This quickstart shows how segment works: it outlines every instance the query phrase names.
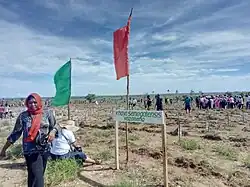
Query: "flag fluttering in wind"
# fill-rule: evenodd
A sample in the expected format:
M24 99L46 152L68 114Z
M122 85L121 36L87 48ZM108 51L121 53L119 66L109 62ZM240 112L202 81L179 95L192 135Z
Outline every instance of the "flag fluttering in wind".
M55 106L61 106L68 105L70 101L71 93L71 60L70 60L62 66L56 73L54 77L54 82L56 89L56 94L52 101L52 105Z
M127 24L127 25L117 30L113 33L113 44L114 58L114 62L116 74L116 79L119 80L120 78L125 77L129 75L129 71L128 52L128 46L130 29L130 25L132 14L132 10L134 9L131 9L131 12L128 19Z

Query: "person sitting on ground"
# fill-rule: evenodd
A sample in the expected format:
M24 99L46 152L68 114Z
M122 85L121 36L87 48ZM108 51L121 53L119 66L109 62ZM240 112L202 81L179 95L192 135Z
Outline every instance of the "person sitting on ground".
M75 137L73 132L76 132L80 128L75 126L75 122L72 120L61 120L63 121L56 123L62 128L60 128L56 137L52 142L52 147L50 151L52 160L61 159L76 159L82 166L83 162L95 164L100 164L101 161L97 160L94 160L90 158L83 152L82 153L81 146L77 145Z

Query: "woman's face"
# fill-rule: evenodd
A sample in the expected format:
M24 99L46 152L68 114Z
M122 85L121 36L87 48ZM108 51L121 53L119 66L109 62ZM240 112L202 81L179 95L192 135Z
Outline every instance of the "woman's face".
M27 105L29 109L33 111L37 110L38 106L37 107L37 103L35 99L36 98L31 97L27 102Z

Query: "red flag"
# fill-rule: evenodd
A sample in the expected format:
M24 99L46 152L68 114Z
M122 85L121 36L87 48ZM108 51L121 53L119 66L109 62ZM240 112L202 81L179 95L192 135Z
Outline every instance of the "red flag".
M128 47L130 28L130 23L133 9L131 9L131 12L128 19L127 24L127 25L117 30L113 33L113 43L114 59L114 63L116 72L117 80L118 80L123 77L125 77L129 75L129 71L128 52Z

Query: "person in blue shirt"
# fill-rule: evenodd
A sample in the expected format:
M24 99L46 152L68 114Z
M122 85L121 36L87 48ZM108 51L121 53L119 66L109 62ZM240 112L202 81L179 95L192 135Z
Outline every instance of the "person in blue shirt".
M192 101L190 97L188 96L186 96L184 100L185 109L186 113L189 113L190 115L191 111L191 103Z

